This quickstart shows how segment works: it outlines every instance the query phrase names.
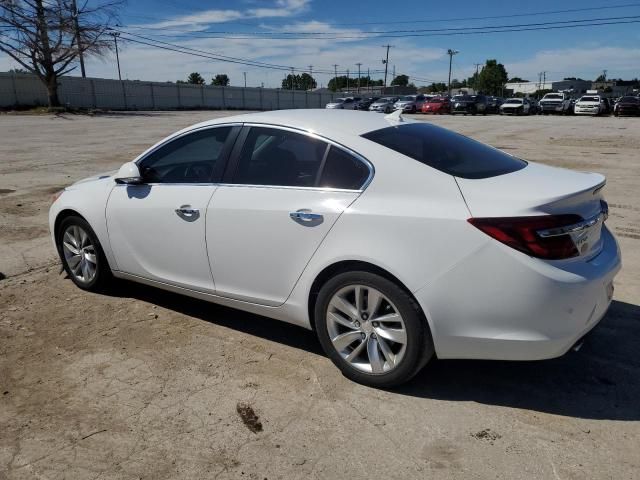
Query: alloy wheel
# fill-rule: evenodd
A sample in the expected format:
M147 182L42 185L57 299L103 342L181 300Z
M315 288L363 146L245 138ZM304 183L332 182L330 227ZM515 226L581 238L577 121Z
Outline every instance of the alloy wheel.
M326 314L326 322L328 334L334 348L345 361L356 369L369 374L385 374L397 367L402 361L406 351L407 335L404 321L398 310L388 298L378 290L372 287L363 285L351 285L338 290L330 300Z
M86 231L81 227L77 225L70 225L64 232L62 238L62 248L65 260L68 266L70 271L76 279L84 283L89 283L95 278L97 269L97 259L95 247Z

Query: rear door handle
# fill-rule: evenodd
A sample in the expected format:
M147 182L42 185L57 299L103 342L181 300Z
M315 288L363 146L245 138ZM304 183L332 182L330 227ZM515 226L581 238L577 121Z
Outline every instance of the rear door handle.
M200 213L198 209L193 208L189 205L183 205L175 210L175 213L181 218L186 221L192 222L198 219L200 215Z
M291 219L302 225L313 226L317 225L323 222L323 215L315 213L308 209L301 209L289 213Z

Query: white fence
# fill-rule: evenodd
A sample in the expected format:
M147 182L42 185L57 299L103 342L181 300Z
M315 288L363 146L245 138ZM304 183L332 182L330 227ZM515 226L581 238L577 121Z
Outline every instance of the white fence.
M62 77L59 81L58 95L62 104L75 108L93 108L117 110L220 109L274 110L279 109L314 108L324 108L337 94L259 88L225 87L171 83L72 77ZM0 73L0 108L16 107L47 106L47 90L37 77L27 74Z

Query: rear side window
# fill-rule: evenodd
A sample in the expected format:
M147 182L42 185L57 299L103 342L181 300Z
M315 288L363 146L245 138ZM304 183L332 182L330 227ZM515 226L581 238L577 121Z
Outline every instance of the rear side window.
M370 173L369 169L363 162L341 149L332 145L326 159L318 186L325 188L333 188L359 190L368 178Z
M479 179L497 176L520 170L526 166L526 162L493 148L454 132L424 123L410 123L403 125L389 127L362 134L363 137L445 173L458 177L470 179Z

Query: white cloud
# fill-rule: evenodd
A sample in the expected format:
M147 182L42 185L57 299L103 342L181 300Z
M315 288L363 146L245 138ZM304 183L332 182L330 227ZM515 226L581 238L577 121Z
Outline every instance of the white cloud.
M255 8L251 8L244 10L222 9L214 9L206 10L193 14L176 16L169 20L150 24L138 25L153 28L192 27L195 25L204 25L218 23L223 23L240 19L253 19L272 18L291 17L299 14L307 9L311 0L276 0L272 7Z

